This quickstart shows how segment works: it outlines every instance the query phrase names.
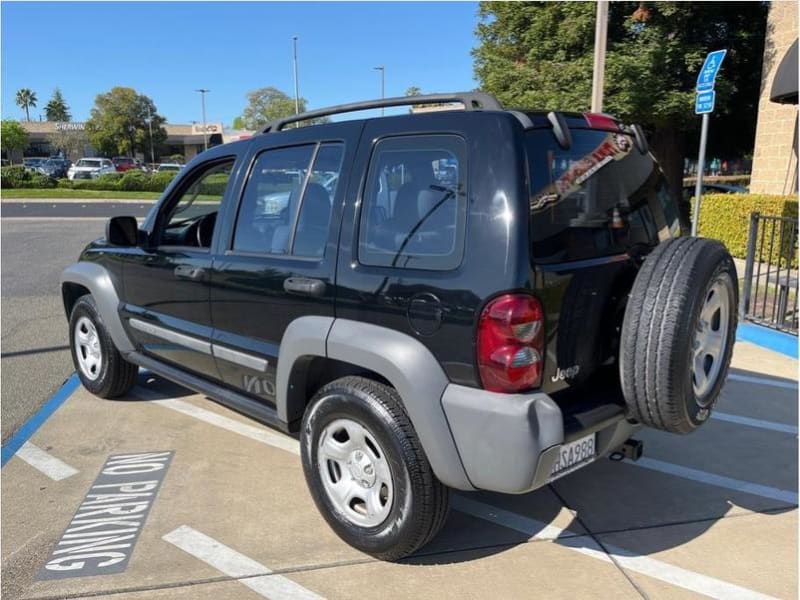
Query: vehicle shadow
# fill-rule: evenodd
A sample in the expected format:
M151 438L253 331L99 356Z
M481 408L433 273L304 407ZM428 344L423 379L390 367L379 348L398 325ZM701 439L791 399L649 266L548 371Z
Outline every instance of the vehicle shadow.
M795 509L797 503L748 493L649 469L626 461L616 462L604 458L543 488L520 496L483 492L451 492L451 512L440 534L414 555L401 561L405 564L427 566L466 562L501 553L534 540L570 539L569 548L596 548L595 536L637 532L635 547L625 546L624 550L645 556L683 545L703 535L725 517L753 513L769 518ZM796 492L798 486L785 473L797 473L797 436L714 420L691 436L680 436L644 429L636 436L645 439L645 456L745 482L751 482L779 491ZM797 391L777 388L777 394L753 394L751 382L729 380L720 400L720 410L756 410L769 402L788 406L779 421L797 423L796 403L785 401ZM143 371L136 387L124 401L145 401L192 396L193 392ZM758 373L735 369L730 372L755 377L764 377ZM712 455L711 449L723 448L724 461ZM782 456L779 468L770 456ZM794 385L794 381L773 379Z

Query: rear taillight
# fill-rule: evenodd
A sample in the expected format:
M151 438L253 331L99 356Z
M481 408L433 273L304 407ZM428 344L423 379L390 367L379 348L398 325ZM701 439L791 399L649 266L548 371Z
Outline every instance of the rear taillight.
M486 390L498 392L517 392L541 386L544 351L544 318L541 304L535 297L524 294L507 294L494 299L486 306L481 314L478 326L477 341L478 367L482 385Z
M584 117L587 123L590 127L599 129L616 130L621 128L614 118L608 115L600 113L584 113Z

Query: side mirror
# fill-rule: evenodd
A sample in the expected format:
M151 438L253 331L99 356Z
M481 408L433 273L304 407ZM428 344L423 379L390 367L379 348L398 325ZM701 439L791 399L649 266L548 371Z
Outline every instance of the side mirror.
M137 222L135 217L129 216L116 216L109 219L106 225L105 237L108 242L114 246L131 247L137 246L139 242L139 231Z

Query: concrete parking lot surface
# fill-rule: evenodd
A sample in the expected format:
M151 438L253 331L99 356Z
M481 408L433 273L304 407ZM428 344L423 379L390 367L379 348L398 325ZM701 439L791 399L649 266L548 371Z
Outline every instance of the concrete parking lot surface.
M110 595L116 598L565 598L588 597L631 598L792 598L797 593L797 362L745 343L736 345L733 370L712 420L696 434L682 437L642 429L645 453L638 463L601 460L538 491L517 497L488 493L453 493L451 515L442 533L417 555L395 564L379 562L341 543L316 511L303 478L297 441L145 372L127 399L105 402L78 388L2 469L2 593L5 598L55 598ZM119 573L103 572L115 552L127 563ZM113 477L134 478L137 482L116 483Z

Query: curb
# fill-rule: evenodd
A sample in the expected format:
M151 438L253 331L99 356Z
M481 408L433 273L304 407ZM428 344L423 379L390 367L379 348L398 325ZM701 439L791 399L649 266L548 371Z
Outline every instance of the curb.
M740 341L746 341L790 357L794 359L798 359L798 337L762 326L748 323L739 323L737 330L736 339Z

